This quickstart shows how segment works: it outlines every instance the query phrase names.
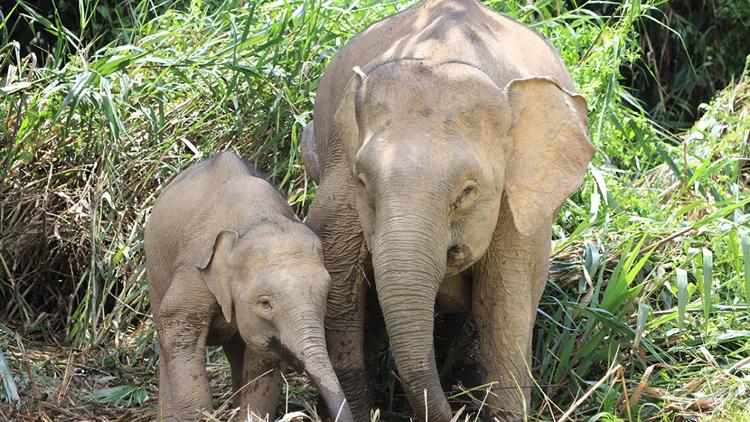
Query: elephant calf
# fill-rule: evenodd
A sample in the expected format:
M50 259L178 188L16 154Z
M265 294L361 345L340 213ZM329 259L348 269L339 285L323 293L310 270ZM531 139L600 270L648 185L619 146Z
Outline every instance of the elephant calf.
M331 366L325 343L323 324L330 278L324 267L321 242L311 230L298 220L283 198L236 155L225 152L190 167L167 186L157 200L145 229L145 248L150 296L159 339L159 420L193 420L201 409L211 409L212 405L204 358L205 345L222 345L230 363L234 390L238 404L262 415L275 413L281 387L279 368L286 364L288 356L301 362L317 386L329 409L341 422L352 420L340 386Z

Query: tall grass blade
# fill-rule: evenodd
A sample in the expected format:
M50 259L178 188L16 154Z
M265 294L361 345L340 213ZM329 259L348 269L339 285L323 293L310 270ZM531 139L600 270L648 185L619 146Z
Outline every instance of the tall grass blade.
M750 239L747 232L743 232L741 236L741 245L743 254L744 270L744 290L746 303L750 304Z
M633 349L637 350L645 329L647 323L651 314L651 308L647 303L643 302L639 302L637 316L635 337Z
M708 327L709 317L712 310L712 293L713 271L713 253L708 249L703 247L702 254L703 280L703 288L702 292L703 296L703 308L705 328L707 331Z
M685 329L685 322L686 310L688 294L688 281L687 272L683 269L678 268L676 271L677 297L678 299L678 320L680 329L683 330Z

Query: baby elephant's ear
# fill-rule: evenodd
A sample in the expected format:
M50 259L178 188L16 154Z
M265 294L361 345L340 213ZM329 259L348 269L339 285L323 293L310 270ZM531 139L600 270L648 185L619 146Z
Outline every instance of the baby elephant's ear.
M594 147L588 140L587 102L581 96L563 89L554 79L542 77L512 80L505 89L514 116L510 134L511 141L506 153L506 183L505 190L516 228L522 235L529 235L535 232L543 223L551 218L554 212L581 184L588 165L595 151Z
M197 264L200 273L210 292L214 295L222 310L223 315L228 323L231 322L232 314L232 307L231 284L229 262L231 254L239 235L235 230L222 230L216 237L212 248L205 251Z

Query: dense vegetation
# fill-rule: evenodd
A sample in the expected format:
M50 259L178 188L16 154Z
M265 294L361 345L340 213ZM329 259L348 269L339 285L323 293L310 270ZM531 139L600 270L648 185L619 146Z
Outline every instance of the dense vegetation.
M746 40L750 30L750 4L745 0L734 1L718 0L685 0L666 2L659 5L660 13L651 15L640 23L641 62L624 72L624 84L634 91L645 104L645 108L655 120L670 128L683 130L690 127L700 114L697 105L709 101L716 91L734 82L745 66L745 58L750 52L750 45Z
M32 2L3 6L0 95L0 358L0 401L18 402L0 406L0 417L29 418L45 413L57 419L98 416L116 418L124 412L151 418L156 387L154 336L148 313L142 249L142 226L158 191L182 168L217 150L234 149L268 174L302 215L316 192L300 165L298 137L311 112L316 82L333 54L353 35L371 23L406 7L413 1L345 2L195 0L184 3L79 2L78 21L72 24L36 11ZM569 199L555 226L551 274L537 321L534 370L538 385L528 417L546 421L570 411L571 420L671 419L712 416L719 420L746 420L750 335L750 239L748 235L748 151L750 124L750 72L738 77L701 110L703 117L685 132L672 133L654 120L675 122L698 114L695 98L678 92L655 111L651 98L642 102L623 84L636 80L633 69L644 69L644 22L665 21L655 2L573 4L560 1L535 1L488 1L488 5L532 26L561 52L590 108L590 136L598 151L583 187ZM467 415L481 409L485 388L447 385L452 402ZM382 420L409 413L393 378L383 388ZM313 403L309 386L300 378L291 383L287 411ZM213 382L228 387L220 353L208 353ZM11 39L9 33L24 25L41 40L32 48ZM726 62L738 60L736 34L728 33L726 50L711 50ZM750 5L738 1L734 16L750 16ZM669 29L659 24L647 33L669 38ZM711 91L732 77L723 74L711 80ZM658 78L688 79L673 68ZM706 51L695 50L693 64L701 68ZM688 52L694 52L693 38L683 36ZM708 51L723 40L711 38Z

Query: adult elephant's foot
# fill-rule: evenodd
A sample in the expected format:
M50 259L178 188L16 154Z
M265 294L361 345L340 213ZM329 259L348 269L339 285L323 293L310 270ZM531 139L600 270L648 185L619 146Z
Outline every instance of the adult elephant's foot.
M492 392L487 399L487 403L491 409L496 409L491 413L493 421L507 422L526 421L525 414L530 405L530 398L533 390L529 387L520 388L506 383L503 384L499 383L493 386ZM512 376L527 385L533 383L530 377L521 375L517 373ZM511 375L500 379L512 379Z

